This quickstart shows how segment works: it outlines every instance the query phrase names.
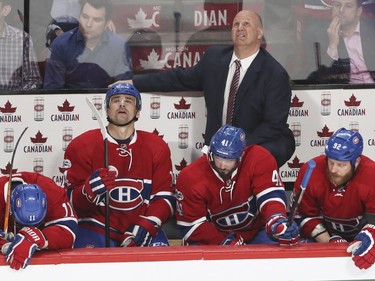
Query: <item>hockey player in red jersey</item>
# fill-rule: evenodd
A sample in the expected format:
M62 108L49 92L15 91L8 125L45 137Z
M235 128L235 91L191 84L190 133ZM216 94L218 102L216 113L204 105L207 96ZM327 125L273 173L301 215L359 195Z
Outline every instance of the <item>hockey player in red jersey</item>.
M140 92L132 84L123 83L115 85L107 91L105 101L108 124L107 128L108 138L108 168L105 167L103 137L100 129L90 130L73 139L65 151L64 161L65 175L67 180L66 185L72 203L77 212L79 220L79 227L75 247L103 247L109 242L105 240L106 210L105 193L109 191L110 225L110 247L123 246L146 246L169 245L168 240L161 227L174 213L175 203L172 186L172 168L170 150L166 142L155 134L135 129L135 123L139 118L142 105Z
M10 200L10 212L8 231L0 231L0 246L2 254L6 255L6 262L14 269L26 268L32 256L36 250L57 250L61 249L72 248L76 237L77 225L77 217L69 201L65 190L59 186L52 180L38 173L26 172L22 172L13 174L11 184L12 188ZM5 224L5 216L6 202L9 180L9 176L4 176L0 178L0 213L0 221L1 225Z
M290 226L287 225L286 208L286 196L283 184L279 176L277 163L273 156L266 150L260 146L256 145L245 147L245 134L242 129L228 125L223 125L212 138L207 155L202 156L181 171L176 182L177 211L176 213L177 223L182 232L183 240L186 245L203 245L207 244L218 245L236 245L252 243L279 243L285 245L293 245L299 242L299 233L297 224L293 222Z
M356 266L362 269L369 268L375 261L375 189L373 185L373 176L375 169L375 162L362 154L363 148L363 140L360 133L351 131L341 127L328 141L325 150L325 154L314 158L316 165L299 206L296 221L300 221L301 236L319 242L351 242L348 251L352 256ZM294 194L297 194L307 164L303 164L295 183Z

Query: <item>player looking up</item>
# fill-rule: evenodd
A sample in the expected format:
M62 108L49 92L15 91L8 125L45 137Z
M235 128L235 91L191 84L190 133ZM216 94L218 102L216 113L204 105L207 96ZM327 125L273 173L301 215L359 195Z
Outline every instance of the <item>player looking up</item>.
M66 150L64 159L65 174L67 181L65 185L70 195L70 199L77 212L79 220L79 228L75 247L105 247L105 209L107 202L104 202L105 194L109 191L110 225L110 246L135 246L168 245L168 241L161 227L174 213L175 203L172 186L172 166L170 156L170 149L163 139L155 134L135 129L135 123L139 118L142 105L140 92L132 85L125 83L115 85L107 91L105 102L108 123L107 130L108 138L107 151L109 167L105 167L104 155L105 151L102 133L100 129L90 130L73 139Z
M176 185L177 209L176 218L183 237L184 243L188 245L207 244L238 245L248 243L277 243L289 245L297 244L299 240L298 225L293 222L288 228L286 214L286 196L283 184L279 176L277 163L274 157L264 148L258 145L245 146L245 134L243 129L224 124L213 136L210 143L208 154L200 157L190 165L182 170L177 179Z
M325 149L325 154L314 158L316 165L299 206L296 219L300 220L301 233L302 237L312 239L318 242L352 242L347 251L352 253L355 265L361 269L370 267L375 261L375 249L374 245L375 235L375 190L372 185L372 180L375 167L375 162L363 154L363 139L360 133L351 131L341 127L330 138ZM302 167L295 183L294 194L298 192L302 177L307 165Z

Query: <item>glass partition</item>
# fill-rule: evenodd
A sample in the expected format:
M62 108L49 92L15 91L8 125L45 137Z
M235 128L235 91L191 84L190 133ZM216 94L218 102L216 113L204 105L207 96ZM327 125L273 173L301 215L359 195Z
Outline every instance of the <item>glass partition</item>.
M79 0L15 0L0 2L3 6L9 3L12 8L10 13L4 18L8 25L25 31L31 35L32 44L24 44L18 47L23 58L22 65L17 65L18 73L23 76L30 75L31 67L27 60L33 61L35 56L40 76L43 82L28 88L23 85L15 90L54 89L71 89L104 88L110 83L120 79L127 79L144 73L162 71L175 68L193 66L200 60L209 45L231 45L231 23L237 12L243 9L255 10L262 17L265 33L262 46L268 50L286 69L295 85L300 84L309 85L354 84L361 85L374 83L375 71L374 41L375 11L374 0L242 0L235 1L225 0L137 0L112 0L113 8L112 14L92 7L83 11ZM361 23L355 29L360 36L356 41L340 36L340 42L337 58L332 59L331 54L327 53L329 40L327 31L334 15L339 13L343 23L345 18L350 18L353 11ZM79 22L88 26L86 30L87 34L80 37ZM20 53L7 53L6 57L14 62ZM55 43L55 39L68 32L73 33L70 37L65 34L66 40L59 39L59 44ZM7 66L3 56L1 76L5 76ZM357 50L356 56L345 51L345 46ZM85 41L88 36L100 38L89 43ZM106 23L108 14L110 21L104 28L101 22L103 17ZM362 6L351 6L350 2L357 4L362 1ZM2 85L2 90L13 90L6 87ZM7 84L6 79L2 79L2 84ZM24 43L29 39L24 35ZM4 43L0 48L7 49ZM344 7L339 6L345 1Z

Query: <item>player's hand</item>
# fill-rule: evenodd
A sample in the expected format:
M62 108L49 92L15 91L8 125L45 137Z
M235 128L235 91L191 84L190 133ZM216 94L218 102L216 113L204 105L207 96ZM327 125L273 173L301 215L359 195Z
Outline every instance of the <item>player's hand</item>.
M375 260L375 248L374 244L375 236L375 225L370 224L366 224L359 233L355 236L354 240L347 249L347 253L352 253L352 258L356 266L361 269L367 269L374 264Z
M347 242L347 240L338 235L334 235L330 237L328 242L331 243L343 243Z
M133 234L134 233L129 232L125 232L124 234L124 238L121 244L122 247L133 247L137 246L134 239L135 238Z
M293 221L288 227L287 223L288 221L286 217L281 214L276 214L278 215L271 216L268 220L266 224L266 232L274 238L279 241L280 245L292 246L298 244L300 237L298 225Z
M98 205L104 198L105 192L114 188L115 186L116 171L105 168L100 168L91 174L91 175L86 181L83 188L87 198L89 201Z
M4 233L4 232L1 228L0 230L0 249L1 253L5 255L7 251L7 250L14 238L14 234L11 232Z
M23 227L14 238L7 251L6 256L6 263L8 263L12 269L18 270L21 268L26 268L29 263L30 259L36 250L47 248L48 243L42 232L38 228L32 227Z
M145 218L142 218L136 222L138 223L129 228L127 232L128 232L132 233L134 242L137 246L148 246L153 237L157 234L158 230L158 227L156 223L150 220Z
M244 240L241 235L237 235L236 233L232 232L233 233L229 233L225 239L219 244L223 245L245 245Z

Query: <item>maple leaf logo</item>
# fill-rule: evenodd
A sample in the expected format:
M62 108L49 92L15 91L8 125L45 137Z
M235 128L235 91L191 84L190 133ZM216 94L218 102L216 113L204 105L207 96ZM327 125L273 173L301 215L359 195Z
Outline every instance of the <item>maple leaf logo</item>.
M317 135L322 138L328 138L332 136L334 132L333 131L329 131L329 127L328 129L327 125L325 125L322 130L321 132L317 131Z
M0 169L2 174L5 175L10 175L11 165L9 161L7 165L6 165L5 169ZM12 169L12 174L13 174L17 173L17 169Z
M155 128L153 132L152 133L162 138L165 136L163 135L159 135L159 131Z
M141 28L150 28L154 24L154 20L152 19L146 19L147 15L143 10L141 7L140 9L135 16L135 19L136 20L127 18L130 28L138 29Z
M74 110L75 106L70 106L70 104L68 100L66 99L63 104L63 106L57 106L59 111L62 112L72 112Z
M180 161L180 165L175 165L176 170L180 171L184 169L187 165L187 163L185 159L183 158L181 162Z
M302 107L304 103L305 102L300 102L298 97L297 96L296 94L293 98L290 106L293 107Z
M358 107L361 103L361 101L357 101L356 96L355 98L354 94L352 94L349 100L350 101L344 101L345 105L349 107Z
M293 160L291 161L293 162L288 162L287 164L289 168L294 169L300 169L301 167L304 163L305 162L300 162L300 160L296 155Z
M45 143L47 141L47 137L43 137L42 133L39 130L35 136L35 137L36 138L30 137L32 143Z
M147 56L148 60L144 60L140 59L140 64L142 68L147 69L162 69L167 62L167 60L159 60L159 56L155 50L156 49L152 49L151 53Z
M182 97L179 102L179 104L174 103L174 107L178 110L186 110L190 109L191 104L187 104L186 100Z
M9 100L5 103L4 107L0 107L0 112L5 113L3 114L7 113L10 114L15 112L17 108L18 107L12 107L12 105L9 101Z

